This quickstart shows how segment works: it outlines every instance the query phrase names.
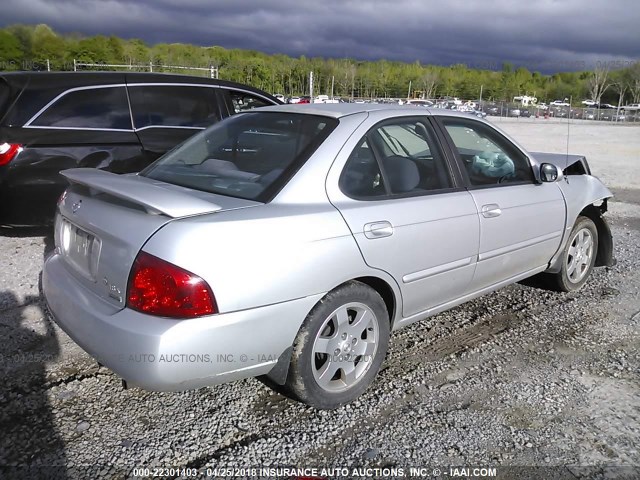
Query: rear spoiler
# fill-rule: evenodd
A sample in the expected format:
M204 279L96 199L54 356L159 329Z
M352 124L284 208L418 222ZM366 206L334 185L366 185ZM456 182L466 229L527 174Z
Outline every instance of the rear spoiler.
M108 194L142 206L151 214L161 214L174 218L211 213L221 210L221 206L192 195L187 190L183 192L158 181L136 175L120 175L92 168L75 168L59 172L73 184L82 185L96 191Z

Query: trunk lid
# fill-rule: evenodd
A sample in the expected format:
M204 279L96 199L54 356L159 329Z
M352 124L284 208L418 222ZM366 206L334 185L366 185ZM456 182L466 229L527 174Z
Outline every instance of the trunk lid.
M60 172L72 183L59 202L55 228L55 241L57 250L64 258L69 270L83 285L114 306L124 308L126 301L126 290L131 267L139 251L151 236L165 225L175 219L261 205L259 202L196 191L135 175L119 175L95 169L73 169Z

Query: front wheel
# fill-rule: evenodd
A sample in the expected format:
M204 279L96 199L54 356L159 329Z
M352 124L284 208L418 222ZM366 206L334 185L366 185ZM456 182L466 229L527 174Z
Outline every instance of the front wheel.
M586 282L595 264L598 247L598 236L597 229L593 221L587 217L580 216L576 221L564 250L561 271L550 276L549 280L554 289L566 292L571 292L580 289Z
M297 400L320 409L332 409L349 402L361 395L371 383L379 370L386 354L390 331L389 315L384 301L376 291L364 284L354 281L339 287L325 296L307 316L295 340L286 386L289 394Z

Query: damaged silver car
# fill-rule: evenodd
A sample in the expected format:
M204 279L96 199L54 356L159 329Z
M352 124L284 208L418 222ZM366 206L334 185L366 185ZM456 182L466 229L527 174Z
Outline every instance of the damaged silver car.
M63 171L71 185L59 202L55 231L56 250L44 266L43 285L48 304L59 325L84 349L130 384L151 390L185 390L254 376L286 395L319 408L334 408L356 398L371 384L385 358L390 332L502 287L538 274L551 289L577 291L587 280L594 267L614 264L612 235L604 217L610 192L591 172L584 156L529 153L487 121L447 110L413 109L380 105L316 104L307 106L276 106L240 113L197 134L137 175L118 175L88 168Z

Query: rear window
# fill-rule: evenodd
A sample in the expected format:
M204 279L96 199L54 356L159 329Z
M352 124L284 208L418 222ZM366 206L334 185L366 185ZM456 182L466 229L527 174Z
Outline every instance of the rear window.
M104 88L89 88L69 92L58 99L31 123L35 126L48 127L88 129L124 129L131 130L132 126L126 91L124 87L106 87Z
M140 174L150 178L203 191L259 201L268 201L292 176L327 137L339 122L335 119L313 115L273 112L247 112L226 119L190 138L186 142L169 152Z

